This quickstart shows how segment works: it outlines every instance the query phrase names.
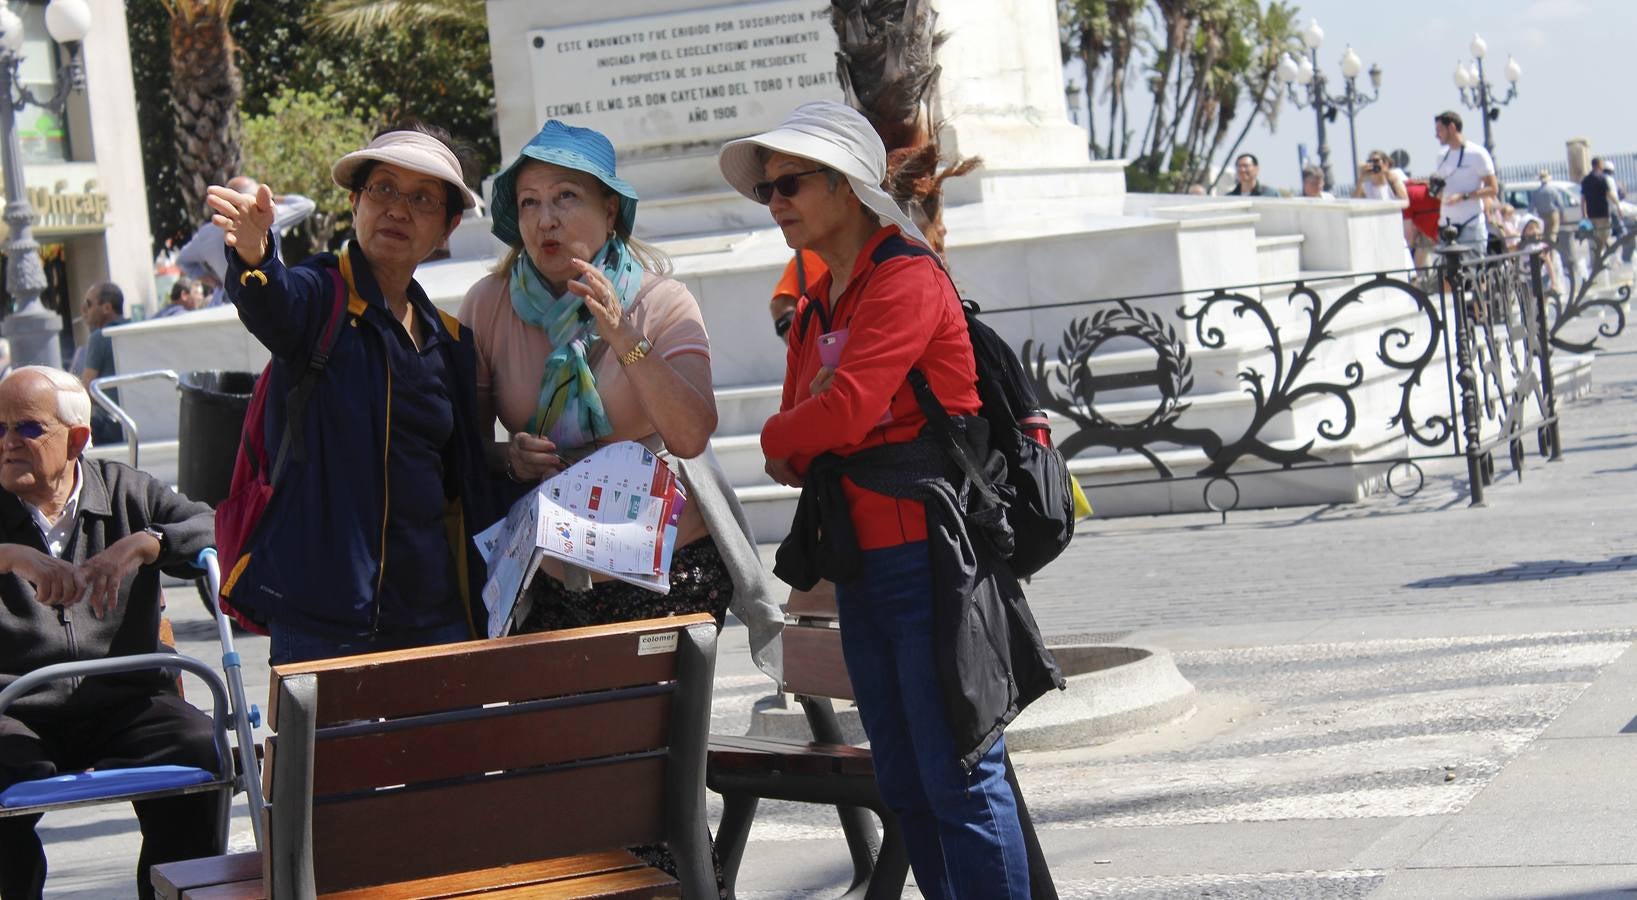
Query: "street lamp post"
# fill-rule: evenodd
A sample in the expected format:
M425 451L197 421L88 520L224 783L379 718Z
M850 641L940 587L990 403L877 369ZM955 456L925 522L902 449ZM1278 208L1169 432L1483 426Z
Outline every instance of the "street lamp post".
M1521 77L1521 67L1510 55L1503 73L1509 84L1508 93L1503 97L1497 97L1495 90L1484 74L1484 62L1487 52L1487 43L1476 33L1469 47L1474 58L1474 63L1457 63L1454 79L1463 104L1468 108L1479 110L1483 125L1485 149L1493 156L1494 148L1491 126L1491 122L1498 117L1500 107L1507 105L1518 95L1517 84Z
M1378 99L1382 76L1380 66L1372 65L1368 73L1373 93L1366 94L1357 88L1356 80L1362 69L1362 62L1349 45L1341 60L1345 86L1341 94L1330 94L1325 87L1326 79L1319 66L1318 51L1325 34L1314 19L1300 34L1306 52L1299 61L1288 53L1284 54L1276 70L1277 77L1287 88L1289 99L1298 109L1313 108L1316 119L1319 158L1326 189L1332 188L1334 183L1325 123L1334 122L1338 113L1345 112L1348 118L1350 146L1355 177L1358 170L1355 118L1358 112Z
M19 82L18 75L24 37L22 19L0 0L0 163L4 169L5 208L3 217L9 229L4 251L7 262L6 286L14 308L0 325L0 331L10 342L14 364L62 366L57 332L58 317L44 308L39 299L47 284L37 242L31 234L35 213L28 199L15 118L28 104L61 114L71 91L83 88L84 76L79 47L91 25L91 12L85 0L51 0L45 13L47 28L53 40L63 45L68 54L52 98L41 100Z

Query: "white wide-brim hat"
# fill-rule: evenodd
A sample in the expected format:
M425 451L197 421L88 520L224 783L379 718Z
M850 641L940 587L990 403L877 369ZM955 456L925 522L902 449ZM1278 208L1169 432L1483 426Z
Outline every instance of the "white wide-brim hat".
M780 125L764 133L728 142L719 152L719 166L727 182L745 197L755 200L753 188L757 183L767 180L762 161L758 160L758 148L789 154L827 167L845 176L858 199L885 222L896 224L907 237L926 245L928 241L906 212L880 187L885 179L886 151L878 134L862 114L841 102L815 101L799 105Z
M355 190L354 177L360 167L370 161L389 163L411 171L441 180L459 189L463 209L472 209L478 205L478 196L464 183L461 165L454 153L441 141L427 134L410 130L394 130L377 136L365 147L347 154L337 161L332 168L332 180L347 191Z

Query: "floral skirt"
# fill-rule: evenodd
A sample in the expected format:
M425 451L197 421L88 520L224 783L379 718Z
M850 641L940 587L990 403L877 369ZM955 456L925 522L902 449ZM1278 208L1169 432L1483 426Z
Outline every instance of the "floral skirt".
M537 577L528 590L529 610L519 628L519 633L532 633L704 612L713 615L720 629L733 594L733 583L713 539L706 537L674 550L672 559L670 593L663 595L620 581L599 582L588 592L578 593L569 591L555 578Z

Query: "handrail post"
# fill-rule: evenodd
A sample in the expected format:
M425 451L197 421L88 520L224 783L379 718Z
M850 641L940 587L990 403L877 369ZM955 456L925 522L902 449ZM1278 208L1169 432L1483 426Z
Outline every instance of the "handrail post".
M1481 436L1481 423L1476 390L1477 382L1472 349L1474 323L1471 318L1471 305L1475 302L1483 302L1482 298L1468 296L1462 277L1464 247L1457 246L1437 248L1443 260L1444 278L1453 299L1456 349L1456 379L1459 386L1463 440L1468 472L1470 507L1483 507L1485 482Z
M1536 326L1538 339L1539 366L1545 405L1544 413L1546 419L1541 432L1550 446L1544 449L1548 461L1555 462L1562 460L1557 401L1551 360L1552 344L1547 318L1543 276L1544 253L1550 251L1541 251L1530 256L1530 287L1535 306Z

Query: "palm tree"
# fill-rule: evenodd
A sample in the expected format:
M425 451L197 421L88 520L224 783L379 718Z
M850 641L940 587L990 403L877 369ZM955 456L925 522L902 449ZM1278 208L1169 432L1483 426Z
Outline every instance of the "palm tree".
M941 169L942 161L937 144L937 124L932 106L940 70L935 57L945 38L935 27L937 15L927 0L832 0L831 20L838 37L838 78L847 103L860 111L877 131L888 153L886 187L897 202L909 209L917 208L932 227L927 231L941 234L941 186L947 178L961 176L979 165L979 158L957 159Z
M1246 32L1251 44L1251 61L1240 74L1241 91L1252 103L1245 123L1224 158L1224 164L1232 158L1260 114L1267 122L1270 132L1276 128L1282 97L1276 75L1278 62L1285 52L1293 50L1300 52L1296 26L1298 7L1280 0L1273 0L1249 22ZM1208 170L1215 147L1206 160Z
M184 208L195 215L204 209L207 185L225 183L242 170L241 125L238 107L244 84L235 59L237 49L229 30L229 20L237 0L159 0L170 17L171 33L170 63L179 190Z
M486 27L486 5L484 0L326 0L312 18L312 24L318 32L351 37L362 37L376 31L439 24L467 27Z
M935 55L945 36L934 29L937 15L926 0L833 0L831 7L832 24L838 36L838 77L847 103L863 113L879 133L888 151L919 146L934 139L931 105L939 72Z

